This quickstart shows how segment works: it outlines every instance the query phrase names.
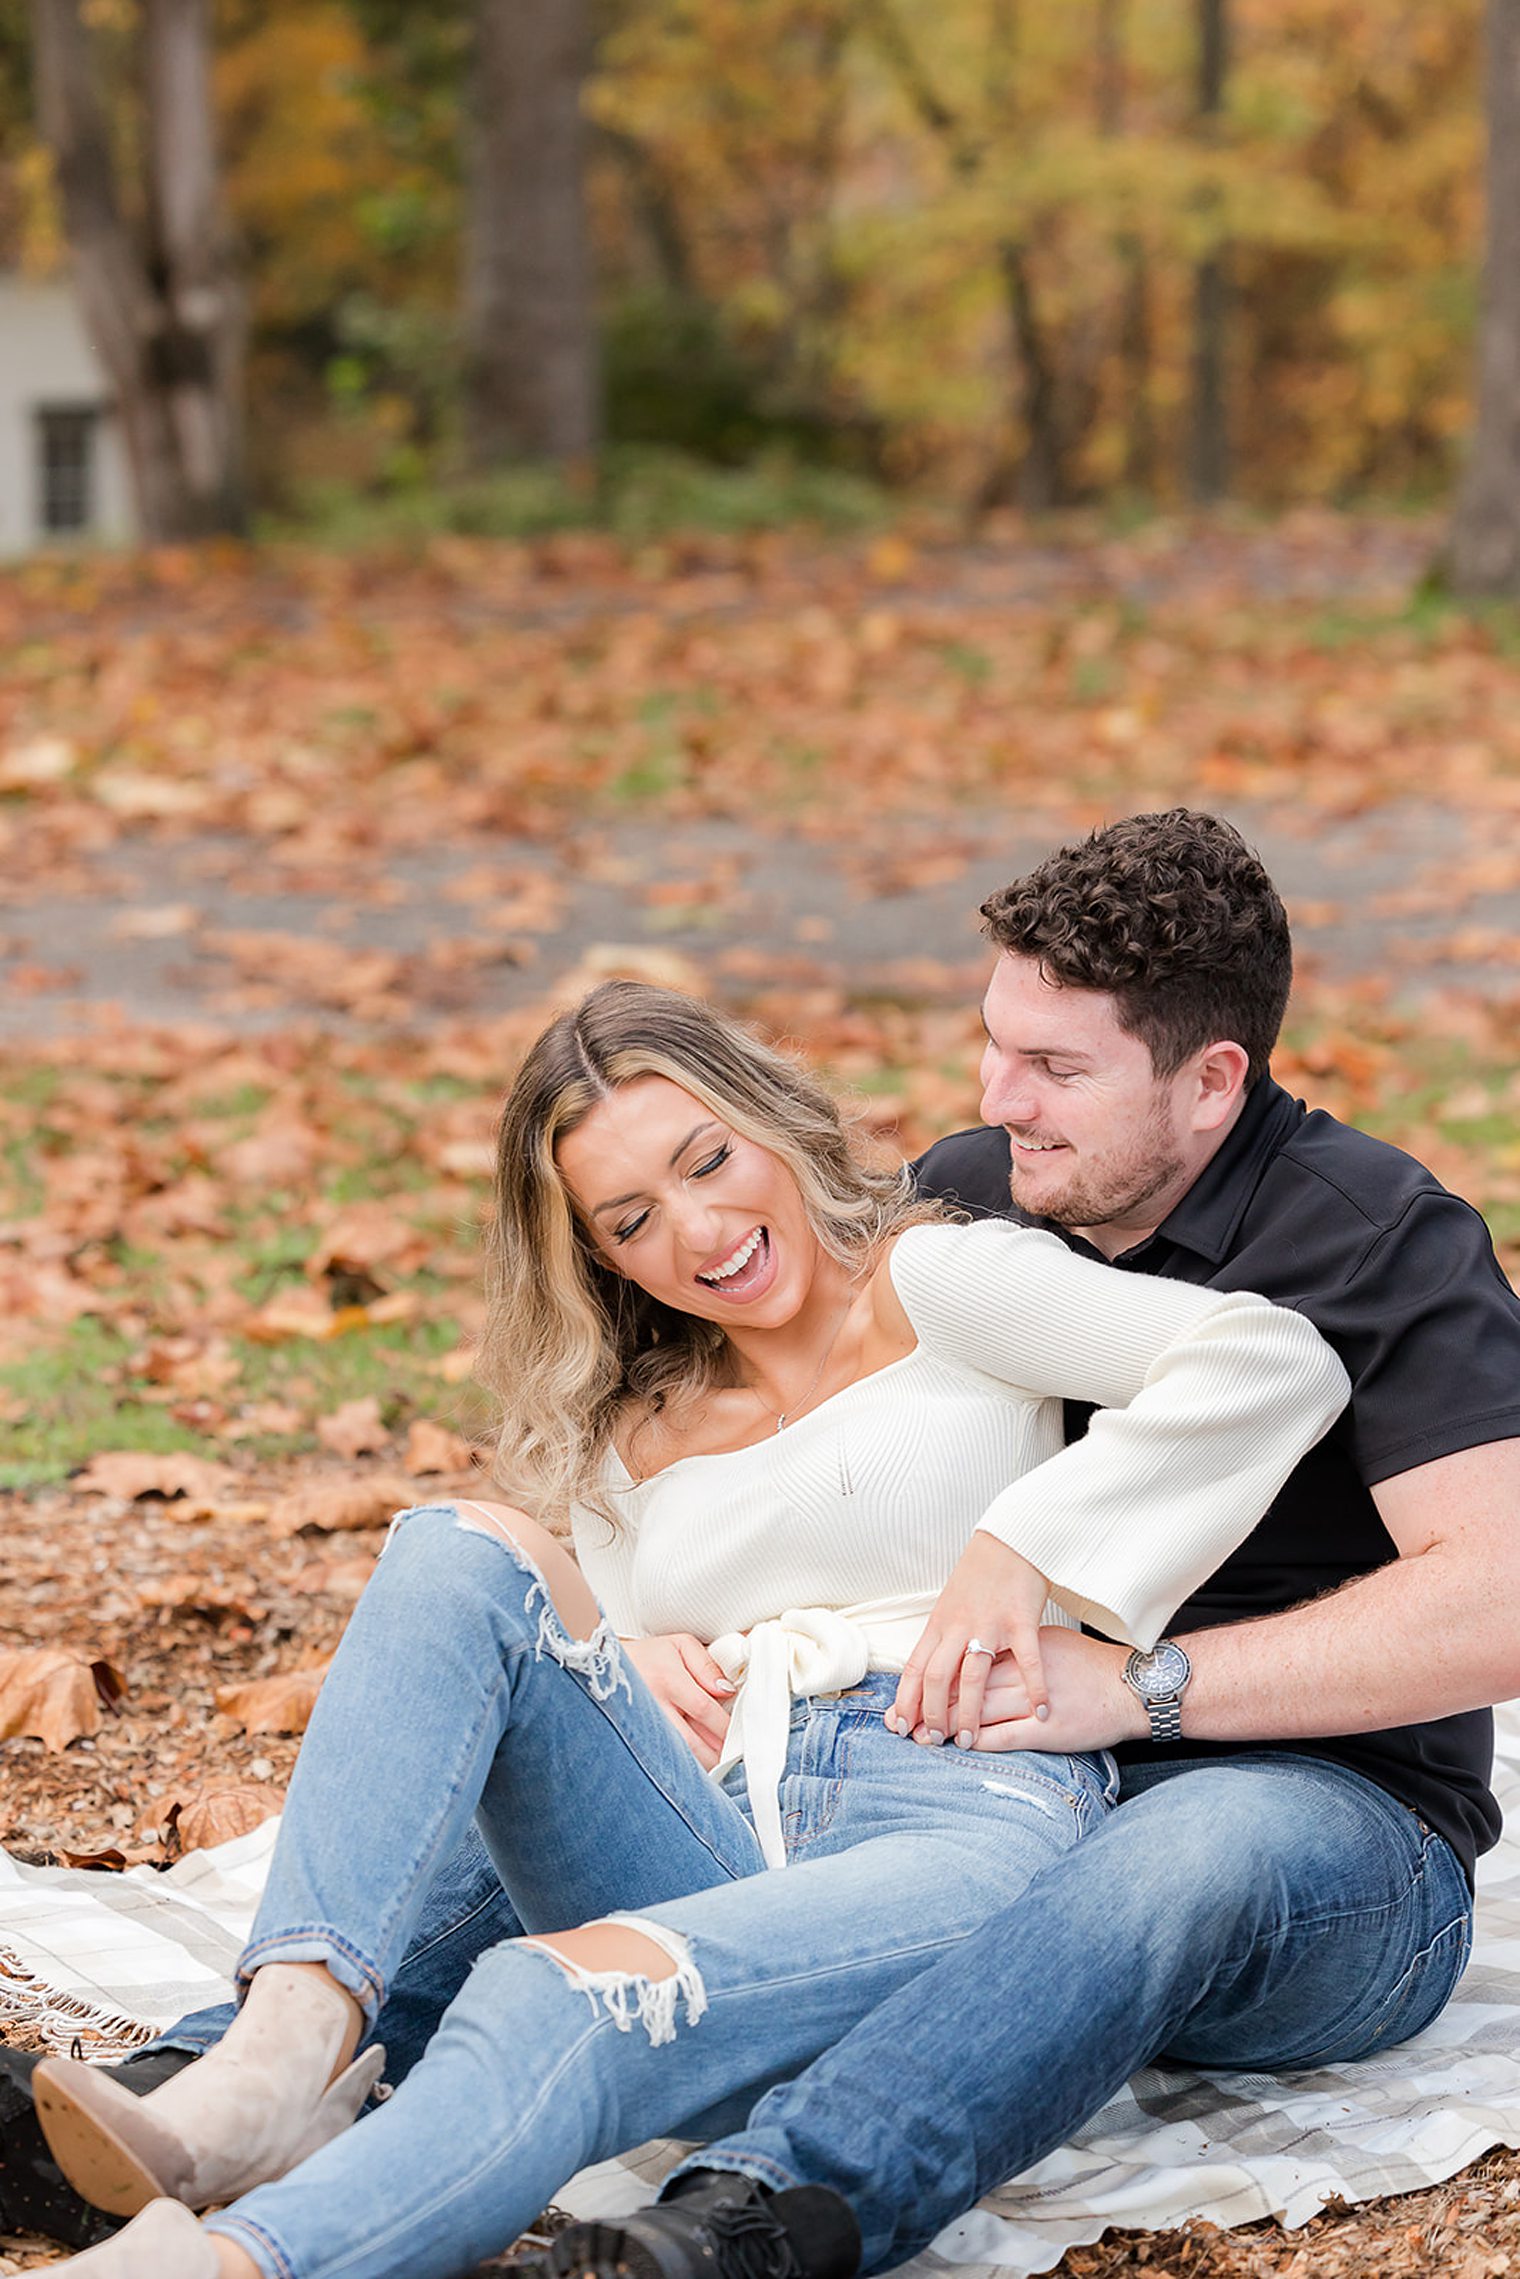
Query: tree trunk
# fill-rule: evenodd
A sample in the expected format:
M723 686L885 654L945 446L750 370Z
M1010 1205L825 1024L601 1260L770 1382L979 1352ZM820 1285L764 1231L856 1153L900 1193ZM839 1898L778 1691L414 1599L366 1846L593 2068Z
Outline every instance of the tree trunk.
M1095 34L1095 109L1098 132L1104 139L1114 139L1122 130L1126 84L1123 12L1124 0L1098 0Z
M1189 493L1197 503L1214 503L1226 494L1229 478L1226 370L1229 288L1223 252L1215 249L1195 269L1188 478ZM1197 124L1200 137L1211 142L1217 137L1222 119L1227 69L1228 25L1226 0L1196 0L1199 44Z
M650 250L661 291L673 301L689 301L698 298L691 257L678 207L646 146L626 130L602 125L597 130L602 144L615 156L624 172L628 194Z
M1125 438L1123 479L1126 490L1148 499L1157 489L1158 469L1157 433L1152 397L1153 331L1151 319L1149 268L1143 242L1127 236L1121 248L1125 269L1120 321L1119 352L1125 395Z
M209 73L209 27L204 0L149 0L144 23L145 144L154 242L145 247L123 216L111 153L110 129L94 81L90 44L78 0L32 0L39 124L56 166L66 231L86 325L115 389L143 536L161 543L240 529L244 521L239 407L243 325L217 198Z
M235 530L244 519L242 371L246 339L245 309L231 255L231 239L217 175L211 69L210 0L144 0L144 76L146 111L150 274L159 280L158 326L148 344L149 367L165 398L194 528Z
M467 155L468 209L465 280L468 432L472 458L482 466L522 457L574 462L589 460L599 441L599 376L584 202L585 129L579 104L590 50L587 0L476 0L473 98Z
M1156 478L1156 433L1151 398L1152 333L1145 241L1128 229L1118 236L1116 250L1122 274L1118 335L1119 364L1122 376L1124 443L1123 481L1126 489L1147 496L1154 490ZM1095 49L1095 110L1098 133L1104 140L1116 140L1124 131L1127 86L1125 0L1098 0Z
M1520 0L1489 0L1487 23L1487 239L1477 365L1477 412L1472 452L1456 511L1449 544L1448 569L1453 586L1463 594L1520 594Z
M999 252L1012 335L1016 346L1019 381L1019 407L1026 443L1017 468L1014 490L1018 505L1028 513L1044 513L1069 502L1065 445L1059 411L1057 379L1048 342L1036 308L1031 280L1022 248L1006 243Z

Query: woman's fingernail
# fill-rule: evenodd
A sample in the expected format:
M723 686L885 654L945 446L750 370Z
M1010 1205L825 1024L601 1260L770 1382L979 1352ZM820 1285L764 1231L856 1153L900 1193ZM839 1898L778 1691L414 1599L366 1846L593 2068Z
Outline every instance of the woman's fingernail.
M1048 1721L1050 1713L1048 1704L1041 1703L1035 1710L1036 1719L1042 1722Z
M927 1737L930 1744L936 1746L944 1745L945 1734L938 1729L928 1728Z
M735 1682L724 1679L714 1680L712 1690L717 1693L732 1695L738 1690Z
M956 1735L956 1746L964 1750L972 1748L973 1736L971 1730L963 1730Z

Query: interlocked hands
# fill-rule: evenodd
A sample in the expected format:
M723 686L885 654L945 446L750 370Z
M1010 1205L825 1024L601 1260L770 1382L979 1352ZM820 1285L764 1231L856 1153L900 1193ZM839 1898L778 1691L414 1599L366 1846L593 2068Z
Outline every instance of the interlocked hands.
M1048 1598L1048 1580L1027 1560L989 1534L978 1532L953 1570L904 1669L894 1706L885 1719L891 1729L938 1744L951 1735L963 1749L978 1745L988 1681L996 1661L1004 1675L1017 1673L1024 1715L1043 1723L1049 1712L1042 1654L1040 1619Z

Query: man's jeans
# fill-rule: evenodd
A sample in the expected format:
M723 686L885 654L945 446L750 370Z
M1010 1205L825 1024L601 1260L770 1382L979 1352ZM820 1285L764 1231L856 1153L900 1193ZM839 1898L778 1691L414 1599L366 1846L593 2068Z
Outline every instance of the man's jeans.
M775 2186L824 2183L849 2198L861 2223L867 2272L899 2265L998 2183L1028 2169L1074 2133L1138 2069L1159 2057L1205 2068L1285 2072L1359 2058L1413 2035L1438 2014L1463 1971L1471 1940L1471 1896L1451 1848L1381 1790L1330 1761L1267 1752L1131 1770L1119 1806L1085 1843L1046 1870L1013 1905L871 2013L825 2056L759 2101L744 2129L703 2150L692 2164L741 2170Z

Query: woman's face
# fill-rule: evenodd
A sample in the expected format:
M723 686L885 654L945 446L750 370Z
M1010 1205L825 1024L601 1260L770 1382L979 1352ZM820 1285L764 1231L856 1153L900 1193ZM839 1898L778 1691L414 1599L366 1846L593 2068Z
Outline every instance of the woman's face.
M654 1297L681 1311L733 1327L775 1327L791 1320L809 1293L821 1253L790 1170L770 1151L738 1135L682 1086L661 1075L634 1078L600 1103L556 1149L561 1177L602 1258Z

